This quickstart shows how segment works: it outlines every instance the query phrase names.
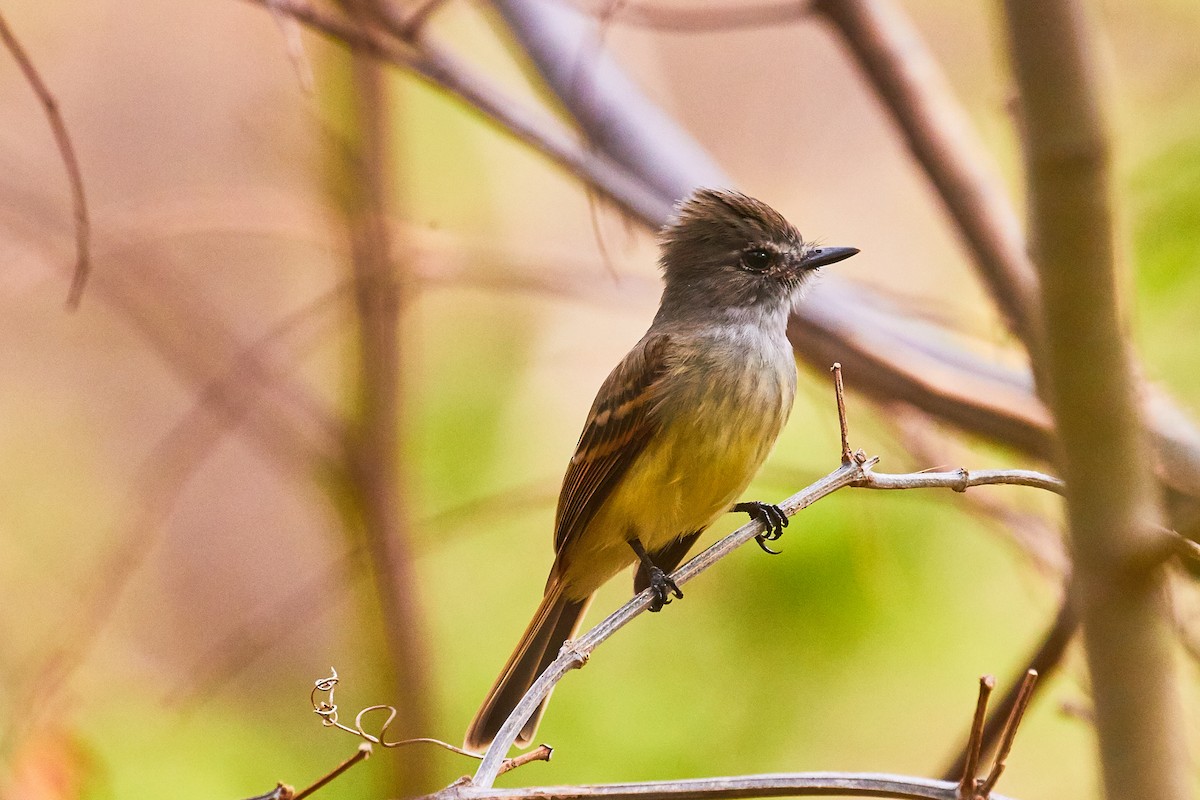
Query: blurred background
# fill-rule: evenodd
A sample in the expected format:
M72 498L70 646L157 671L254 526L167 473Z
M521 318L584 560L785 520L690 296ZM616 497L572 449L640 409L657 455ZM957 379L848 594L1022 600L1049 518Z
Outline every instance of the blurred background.
M321 727L307 700L313 682L337 666L343 719L364 705L398 702L390 664L401 645L421 673L422 734L457 742L542 595L558 484L597 386L648 325L658 302L655 241L530 148L485 125L477 113L396 69L385 69L388 221L401 302L394 457L400 592L411 605L400 640L380 609L357 497L334 464L346 431L363 429L363 336L352 289L354 206L366 96L344 49L305 31L302 56L266 7L246 2L8 0L1 11L56 97L78 155L92 216L94 274L77 312L64 309L75 246L67 181L42 109L7 51L0 56L0 750L6 797L250 797L281 781L306 786L356 749L353 737ZM1006 676L1020 667L1058 608L1058 579L1036 564L980 501L947 492L872 493L847 489L794 519L776 559L747 547L692 584L686 600L623 631L559 686L539 734L557 753L502 779L511 785L634 780L776 771L857 770L937 776L963 740L981 673ZM1021 363L938 202L873 95L826 27L810 19L751 30L682 34L623 24L618 13L597 40L745 191L773 205L813 239L863 249L837 275L885 292L919 318L950 326L992 360ZM1200 346L1194 332L1200 293L1200 5L1182 0L1110 0L1096 4L1108 74L1133 336L1149 375L1192 412L1200 408ZM1015 195L1022 183L1007 68L992 4L913 0L902 4L927 39ZM1098 795L1092 727L1068 708L1088 707L1082 659L1074 652L1029 714L1000 790L1015 798ZM851 396L851 444L882 456L881 470L1040 465ZM837 417L827 375L803 371L792 421L749 496L778 501L838 465ZM427 31L515 95L554 107L489 7L449 0L430 18ZM467 759L431 749L402 756L384 750L322 791L325 797L376 797L432 790L475 768ZM1026 489L986 489L988 504L1056 526L1057 504ZM594 622L630 596L625 576L604 589L588 618Z

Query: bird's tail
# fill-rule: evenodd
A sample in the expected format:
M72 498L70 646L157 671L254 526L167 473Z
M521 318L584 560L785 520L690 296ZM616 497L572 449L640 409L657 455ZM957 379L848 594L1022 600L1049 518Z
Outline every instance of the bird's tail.
M495 738L501 726L535 680L557 656L564 642L574 637L579 629L583 615L591 601L591 597L575 602L564 597L561 584L554 580L548 587L534 617L466 733L465 748L477 752L485 750ZM532 741L548 700L547 694L515 740L518 746L525 747Z

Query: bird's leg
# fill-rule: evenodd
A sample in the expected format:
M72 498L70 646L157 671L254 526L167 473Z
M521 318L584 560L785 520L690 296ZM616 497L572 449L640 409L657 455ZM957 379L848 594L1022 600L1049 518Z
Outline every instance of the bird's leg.
M681 599L684 595L674 581L659 567L655 564L638 538L634 537L627 541L646 570L654 597L649 608L651 612L658 612L671 601L671 595Z
M736 503L730 511L748 513L752 520L760 522L765 526L766 530L756 536L756 540L761 549L770 554L776 555L780 552L769 547L765 542L778 540L789 523L789 518L779 506L758 501Z

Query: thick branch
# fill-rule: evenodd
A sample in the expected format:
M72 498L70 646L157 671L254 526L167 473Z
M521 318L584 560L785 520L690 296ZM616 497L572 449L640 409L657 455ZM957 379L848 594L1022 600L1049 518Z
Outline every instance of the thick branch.
M1109 194L1109 148L1091 49L1091 30L1080 3L1069 0L1006 0L1006 29L1024 114L1032 239L1043 292L1046 391L1061 441L1061 464L1068 483L1067 508L1074 563L1071 593L1081 620L1093 691L1106 791L1110 798L1135 797L1164 800L1188 797L1191 784L1163 570L1143 556L1154 547L1157 517L1150 465L1134 395L1135 381L1118 307L1113 215Z
M402 262L392 259L392 246L387 223L387 205L392 172L390 146L393 137L384 67L374 59L357 52L351 58L352 117L356 128L355 147L348 164L352 176L341 196L351 237L351 263L358 322L356 373L359 416L346 443L348 470L359 515L358 526L364 538L378 603L380 633L387 647L387 669L396 701L398 733L405 739L432 728L432 697L424 619L417 596L417 578L413 566L411 521L402 493L408 482L399 453L402 449L400 421L402 413L400 307L406 281ZM429 760L411 749L401 754L397 788L426 790L433 784ZM373 12L365 1L347 4L365 19Z

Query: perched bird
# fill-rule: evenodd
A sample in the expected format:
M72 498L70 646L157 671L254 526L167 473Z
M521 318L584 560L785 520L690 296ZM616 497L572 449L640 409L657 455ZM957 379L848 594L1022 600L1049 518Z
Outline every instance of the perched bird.
M594 592L623 568L638 562L634 590L653 589L652 612L682 594L669 576L704 529L727 511L742 511L765 523L769 532L759 540L777 538L788 519L777 507L757 502L735 503L770 452L791 410L796 384L795 357L786 335L786 318L816 269L857 254L855 248L815 246L806 242L784 217L760 201L732 191L700 189L677 206L675 217L660 233L661 265L665 281L660 307L648 331L601 385L566 473L557 506L554 543L555 556L541 605L466 733L465 747L478 751L486 748L529 687L576 633ZM516 739L522 747L531 741L545 708L545 699Z

